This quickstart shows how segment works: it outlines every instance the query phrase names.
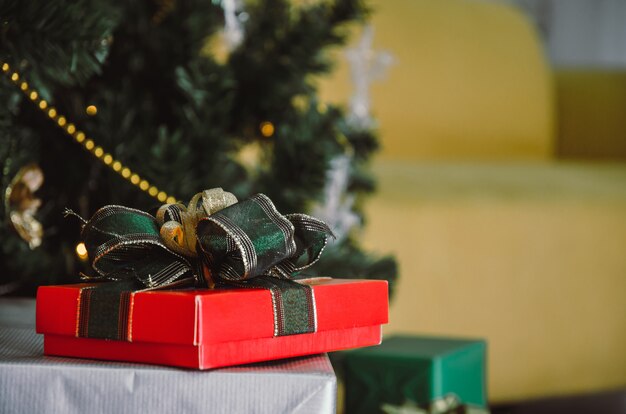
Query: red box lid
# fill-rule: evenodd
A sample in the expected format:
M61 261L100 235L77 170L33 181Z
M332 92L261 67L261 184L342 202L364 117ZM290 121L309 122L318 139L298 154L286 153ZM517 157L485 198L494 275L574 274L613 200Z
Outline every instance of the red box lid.
M274 329L271 295L267 289L217 289L213 290L192 290L140 292L133 294L130 315L129 336L133 342L142 342L203 345L242 340L273 337ZM317 332L385 324L388 320L388 290L386 281L370 280L323 279L312 282L316 304ZM37 294L36 329L38 333L71 336L77 335L77 313L80 289L88 284L39 287Z

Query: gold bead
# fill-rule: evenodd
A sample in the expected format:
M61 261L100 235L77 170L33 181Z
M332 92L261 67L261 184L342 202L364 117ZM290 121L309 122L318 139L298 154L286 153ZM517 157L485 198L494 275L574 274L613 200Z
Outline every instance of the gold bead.
M145 191L149 188L149 184L146 180L142 180L139 185L139 186L141 190Z
M76 134L75 138L78 143L82 143L85 139L85 134L81 131Z
M29 86L27 82L23 81L20 85L20 89L23 91L29 90L28 89Z
M39 103L40 110L41 108L42 110L47 108L48 104L45 100L41 100Z
M88 139L85 143L84 145L86 149L91 151L95 146L94 140Z
M77 257L82 261L86 261L88 257L88 253L85 245L82 241L76 245L75 251L76 250Z
M19 80L19 74L15 72L11 75L11 79L14 83L15 82Z
M118 161L114 161L112 165L113 170L117 172L121 170L122 166L122 164Z
M149 194L154 197L155 196L157 195L158 191L158 190L155 186L151 186L148 191Z
M65 117L61 116L60 116L57 121L58 125L62 127L66 125L67 122Z
M3 72L7 72L11 69L10 68L9 64L5 63L2 66L2 67Z
M260 124L260 128L261 134L265 137L270 137L274 134L275 130L275 129L274 125L270 122L269 121L265 121Z
M131 174L131 172L129 168L126 167L122 169L121 174L124 178L128 178Z
M109 154L105 154L103 158L103 161L106 165L110 165L112 163L113 159L113 157Z
M56 117L57 113L56 109L54 108L50 108L48 111L48 115L51 119L52 118Z
M88 105L86 109L86 113L91 116L93 116L97 114L97 107L94 105Z
M29 98L34 101L35 100L38 98L38 93L36 91L32 91L29 95Z
M76 131L76 127L72 124L71 123L67 125L66 128L67 134L68 132L71 136Z
M104 150L100 147L99 146L94 149L94 154L97 158L101 158L104 153Z
M160 202L164 202L167 198L167 194L164 192L162 191L158 193L157 198Z
M166 203L171 204L177 203L175 202L177 201L175 197L171 196L170 196L166 199Z
M132 176L130 178L130 182L135 185L137 185L140 181L140 177L135 173L136 174L132 174Z

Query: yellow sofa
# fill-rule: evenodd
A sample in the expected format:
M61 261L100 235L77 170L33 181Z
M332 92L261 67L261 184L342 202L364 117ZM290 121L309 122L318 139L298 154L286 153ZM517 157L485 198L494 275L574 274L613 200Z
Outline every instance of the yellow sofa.
M489 398L497 402L608 389L626 385L626 179L625 164L563 161L558 154L580 156L563 149L585 138L558 136L557 126L574 125L592 103L565 104L571 78L554 76L533 27L518 10L502 3L479 0L382 0L374 2L375 45L396 55L397 64L390 69L388 80L372 85L373 107L380 124L383 152L373 165L381 186L367 206L368 226L363 236L368 248L398 255L401 274L386 333L400 332L485 337L489 344ZM334 77L321 85L323 98L344 103L351 92L348 67L343 63ZM577 113L572 120L558 118Z

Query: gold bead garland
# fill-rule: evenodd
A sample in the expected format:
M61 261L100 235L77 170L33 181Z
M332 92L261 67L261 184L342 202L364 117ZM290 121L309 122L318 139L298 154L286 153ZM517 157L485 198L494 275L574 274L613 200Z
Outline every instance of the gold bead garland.
M11 71L10 64L0 61L0 65L3 73L18 87L30 101L40 109L44 114L95 157L132 184L156 199L162 203L176 203L176 198L159 189L141 177L119 161L114 159L112 155L107 153L82 131L77 128L74 124L68 121L66 117L60 114L56 108L49 106L48 102L42 98L38 92L32 89L26 81L22 80L20 74L16 71ZM91 115L97 114L97 107L90 105L87 112Z

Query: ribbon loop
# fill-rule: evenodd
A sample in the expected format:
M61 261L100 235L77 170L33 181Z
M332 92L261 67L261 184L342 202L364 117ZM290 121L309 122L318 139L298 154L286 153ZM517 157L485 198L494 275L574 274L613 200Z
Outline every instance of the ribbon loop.
M222 210L200 221L197 229L198 239L202 252L206 257L210 267L217 270L216 278L231 281L245 280L262 275L272 266L290 257L295 252L296 248L294 237L295 230L292 224L283 216L279 214L269 199L260 193L249 199Z
M123 280L132 279L140 282L145 287L160 287L187 277L194 277L191 265L188 260L172 251L160 240L158 225L154 217L142 211L113 205L104 207L97 211L91 219L85 224L81 233L91 261L92 268L102 277L109 280Z
M172 250L187 257L197 257L196 244L197 239L196 234L196 228L199 221L203 218L236 203L237 199L232 193L226 192L219 188L214 188L194 195L186 208L183 204L164 204L157 212L157 221L161 226L160 231L160 235L166 245Z

